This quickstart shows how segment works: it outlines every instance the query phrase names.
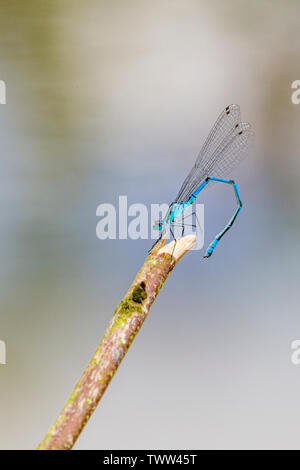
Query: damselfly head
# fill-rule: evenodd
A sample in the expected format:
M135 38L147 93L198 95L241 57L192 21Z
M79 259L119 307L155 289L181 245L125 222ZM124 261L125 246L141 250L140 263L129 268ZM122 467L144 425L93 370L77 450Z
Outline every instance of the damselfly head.
M160 232L163 228L163 224L161 219L158 220L157 219L153 225L153 229L155 230L159 230Z

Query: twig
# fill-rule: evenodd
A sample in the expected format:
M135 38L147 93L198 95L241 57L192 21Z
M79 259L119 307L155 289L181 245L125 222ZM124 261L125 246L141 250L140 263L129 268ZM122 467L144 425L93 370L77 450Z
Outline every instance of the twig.
M181 257L194 245L196 237L192 234L178 240L174 246L174 241L164 246L164 239L157 244L146 259L128 291L116 309L104 336L87 367L65 406L45 437L39 445L37 450L70 450L74 444L105 391L119 365L148 314L151 306L167 277Z

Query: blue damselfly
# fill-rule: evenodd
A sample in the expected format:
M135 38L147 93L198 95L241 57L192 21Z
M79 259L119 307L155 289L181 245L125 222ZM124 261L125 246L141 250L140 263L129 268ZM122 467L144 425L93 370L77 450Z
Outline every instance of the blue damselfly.
M252 145L254 138L254 133L251 129L250 124L241 121L240 106L233 104L226 107L217 120L210 132L201 150L193 167L183 183L181 188L174 202L171 203L164 218L155 222L153 228L161 233L154 245L160 240L165 233L169 224L171 234L176 241L172 227L182 217L184 212L187 207L194 203L201 190L211 182L219 182L232 185L237 202L237 208L229 221L222 231L216 235L214 239L210 244L207 249L204 257L207 258L211 256L217 244L226 232L230 229L242 207L242 203L240 197L238 187L234 180L225 178L247 154ZM184 221L182 224L182 237L184 233Z

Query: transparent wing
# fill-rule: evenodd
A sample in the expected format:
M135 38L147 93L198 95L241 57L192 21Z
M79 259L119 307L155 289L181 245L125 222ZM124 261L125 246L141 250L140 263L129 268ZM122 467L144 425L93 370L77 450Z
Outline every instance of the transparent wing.
M195 168L199 167L201 168L207 165L215 151L221 143L235 128L241 119L240 107L236 104L231 104L224 109L217 119L201 149L194 165L190 172L187 176L183 183L176 200L183 200L183 196L186 192L186 187L194 173Z
M218 118L210 132L200 151L195 164L197 166L201 166L205 165L207 161L209 161L211 156L224 139L227 136L233 131L237 124L241 122L241 116L240 109L239 105L235 104L231 104L224 109Z
M200 184L206 177L213 176L224 178L244 159L253 145L254 137L254 133L251 129L249 123L240 123L235 128L223 141L203 166L194 166L191 171L187 182L176 199L176 201L182 200L184 201L197 189Z
M208 148L209 152L209 157L205 154L201 155L203 150L202 149L197 159L195 164L181 188L175 201L184 201L198 188L200 184L206 177L213 176L223 178L228 175L249 152L253 144L254 138L254 133L248 123L236 123L232 121L232 126L227 127L227 134L223 134L217 145L211 143ZM214 148L213 152L211 154L211 148Z
M217 155L215 160L211 167L208 165L206 169L206 173L211 173L206 176L214 176L218 177L223 178L229 175L236 167L249 153L252 148L254 143L255 135L249 123L240 123L238 127L239 131L237 135L229 142L226 145L222 150L219 155Z

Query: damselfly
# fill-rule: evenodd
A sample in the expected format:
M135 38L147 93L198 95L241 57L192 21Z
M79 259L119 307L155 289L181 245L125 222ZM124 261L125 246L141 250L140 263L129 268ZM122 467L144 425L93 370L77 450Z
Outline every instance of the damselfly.
M247 154L252 145L254 138L254 133L248 123L241 121L240 106L233 104L226 107L217 120L210 132L201 150L193 167L184 182L174 202L171 203L164 218L155 222L153 228L159 231L160 235L155 244L160 240L165 233L168 225L170 226L170 233L177 242L172 228L177 223L187 207L194 203L200 191L212 181L219 182L232 185L235 195L237 203L237 208L229 221L222 231L215 237L206 250L205 258L210 257L219 241L230 228L234 222L242 207L242 203L240 197L238 187L234 180L225 178ZM182 237L184 233L184 220L182 223Z

